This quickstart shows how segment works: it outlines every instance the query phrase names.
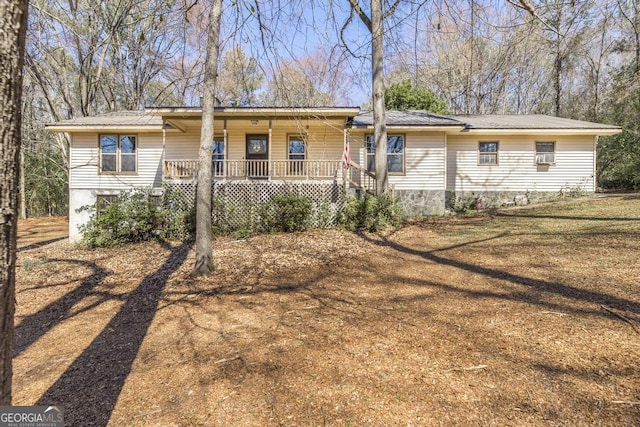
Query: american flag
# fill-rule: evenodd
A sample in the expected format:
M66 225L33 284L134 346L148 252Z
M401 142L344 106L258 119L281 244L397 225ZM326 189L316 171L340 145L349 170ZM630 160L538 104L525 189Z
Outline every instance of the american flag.
M349 141L349 137L348 132L345 137L343 159L343 168L348 169L350 166L350 154Z

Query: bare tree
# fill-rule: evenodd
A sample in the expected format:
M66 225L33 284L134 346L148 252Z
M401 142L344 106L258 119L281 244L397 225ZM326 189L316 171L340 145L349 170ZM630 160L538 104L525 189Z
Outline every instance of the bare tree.
M525 10L542 25L546 40L554 59L553 67L554 109L554 114L559 117L563 112L563 104L566 72L575 67L573 63L580 46L583 42L583 37L588 25L587 19L590 13L591 1L574 2L576 1L567 2L563 0L542 0L532 3L527 0L506 0L510 3Z
M268 83L268 87L262 99L262 104L268 106L322 107L336 104L345 98L342 85L348 79L343 73L344 69L340 66L338 57L327 51L319 49L310 54L291 60L281 60L275 63L275 68Z
M356 13L371 34L371 41L372 91L374 130L375 154L376 189L377 195L381 195L387 192L388 188L387 153L387 138L385 104L384 63L384 28L383 23L385 18L394 12L400 0L396 0L389 9L383 14L382 5L382 0L371 0L369 17L357 0L349 0L352 11Z
M256 92L262 84L264 75L260 70L256 59L246 55L244 51L239 47L235 47L224 54L221 61L221 68L218 76L216 97L220 101L222 105L243 106L251 106L257 104L257 99Z
M202 105L202 122L199 155L199 166L197 178L196 205L196 261L192 276L208 276L214 271L212 252L212 228L211 197L212 175L211 163L212 153L212 143L214 135L215 92L217 80L219 52L220 47L219 43L222 11L222 0L213 0L209 15L209 26L207 44L207 52L205 66L204 87Z
M27 20L28 0L0 0L0 107L1 111L0 130L1 141L0 152L0 335L0 405L10 405L12 397L12 370L15 292L16 234L18 210L19 162L21 136L21 115L22 71Z

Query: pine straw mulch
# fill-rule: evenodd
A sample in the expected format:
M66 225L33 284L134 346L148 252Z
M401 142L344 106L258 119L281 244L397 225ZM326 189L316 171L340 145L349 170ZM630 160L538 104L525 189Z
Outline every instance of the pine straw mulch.
M383 234L356 234L335 230L317 230L299 234L258 236L243 241L215 240L216 273L205 279L188 278L195 257L188 245L148 243L107 250L81 250L61 241L19 252L14 405L58 403L65 406L68 425L515 425L640 425L640 293L640 200L632 195L603 199L590 198L478 216L421 221Z

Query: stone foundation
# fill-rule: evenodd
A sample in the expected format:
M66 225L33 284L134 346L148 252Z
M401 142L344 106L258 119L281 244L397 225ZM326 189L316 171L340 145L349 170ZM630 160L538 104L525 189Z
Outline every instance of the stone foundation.
M520 206L548 201L556 200L562 197L561 192L498 191L468 191L462 192L446 191L446 209L456 211L460 206L474 204L478 210L511 206ZM586 192L583 194L590 194Z
M409 217L430 216L440 216L445 214L445 190L395 190L394 194L397 204L405 215Z

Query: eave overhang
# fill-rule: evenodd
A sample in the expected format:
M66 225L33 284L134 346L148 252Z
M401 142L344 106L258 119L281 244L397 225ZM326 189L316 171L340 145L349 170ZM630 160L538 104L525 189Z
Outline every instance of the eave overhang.
M337 119L339 118L344 119L355 116L360 112L359 107L354 107L300 108L250 107L244 107L240 108L232 107L216 107L214 113L214 117L225 119L235 118L250 119L254 118L263 119L271 119L283 118L288 119L311 118L326 119L333 118ZM159 107L157 108L149 108L144 111L151 116L161 116L166 119L174 118L177 119L201 119L202 115L202 107Z
M568 128L562 128L554 129L546 128L542 129L530 128L507 129L473 128L464 128L458 132L449 133L455 135L539 135L556 135L560 136L577 135L586 135L609 136L618 134L622 132L622 128L576 128L572 129Z
M108 125L74 124L45 124L45 129L56 132L66 132L70 133L77 132L114 132L147 133L163 132L163 125ZM176 131L172 128L167 128L166 131Z
M403 126L387 125L386 128L388 133L391 132L400 132L404 133L417 132L443 132L456 134L461 132L464 128L464 126L458 125L434 126L424 126L420 125L412 126ZM353 131L361 130L367 132L371 132L375 129L373 125L355 125L351 127L352 132Z

